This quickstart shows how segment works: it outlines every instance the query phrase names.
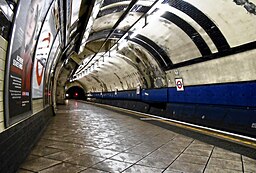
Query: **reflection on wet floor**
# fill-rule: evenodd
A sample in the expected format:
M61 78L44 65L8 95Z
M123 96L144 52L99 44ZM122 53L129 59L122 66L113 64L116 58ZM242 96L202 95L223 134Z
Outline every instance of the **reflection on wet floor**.
M135 118L91 105L75 101L69 101L67 105L58 107L57 114L50 123L44 134L27 159L21 166L18 172L23 173L38 172L47 173L51 172L58 173L76 173L74 172L89 173L117 172L134 173L156 173L160 172L171 173L179 173L183 172L194 173L204 172L211 173L230 172L234 173L243 172L249 173L256 172L256 160L244 156L203 142L171 131Z

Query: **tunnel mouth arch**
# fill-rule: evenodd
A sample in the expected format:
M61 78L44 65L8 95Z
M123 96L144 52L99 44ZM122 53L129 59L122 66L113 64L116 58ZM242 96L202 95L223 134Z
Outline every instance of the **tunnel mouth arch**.
M78 86L73 86L71 87L66 91L65 96L66 99L70 99L81 100L86 100L86 97L84 89Z

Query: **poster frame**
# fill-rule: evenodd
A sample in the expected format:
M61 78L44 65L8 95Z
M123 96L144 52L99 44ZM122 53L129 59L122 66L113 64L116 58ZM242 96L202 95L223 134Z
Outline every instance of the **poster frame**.
M9 34L9 38L11 38L7 41L8 43L6 55L5 67L4 82L4 87L3 91L4 91L3 97L4 101L4 124L6 128L30 116L33 114L32 93L32 82L30 82L30 93L29 106L29 110L20 114L10 117L10 113L9 108L10 108L9 97L9 87L10 78L11 58L12 54L15 35L14 33L16 28L16 21L18 20L18 16L19 12L21 9L21 0L19 0L13 14L13 20L10 29ZM36 41L35 46L36 47L38 43L38 39L47 15L41 17L44 17L40 26L38 26L39 30ZM46 14L47 14L52 4L55 0L53 0L49 1L50 4L47 10ZM32 66L34 61L35 52L34 50L32 53ZM30 79L32 79L32 70L31 73Z

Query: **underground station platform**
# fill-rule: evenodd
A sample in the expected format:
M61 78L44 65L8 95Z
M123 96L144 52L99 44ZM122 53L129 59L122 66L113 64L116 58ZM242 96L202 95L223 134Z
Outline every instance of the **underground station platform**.
M46 129L26 160L20 167L18 173L28 173L37 172L48 173L52 172L57 173L76 173L74 172L89 173L120 172L129 173L203 173L224 173L228 172L233 173L251 173L256 172L256 156L255 143L246 139L241 139L233 138L227 135L222 135L204 130L190 127L173 122L164 121L146 114L138 113L109 106L81 101L70 100L66 100L66 104L57 107L56 116L51 120Z
M256 21L256 0L0 0L0 173L92 173L97 172L170 173L256 173Z

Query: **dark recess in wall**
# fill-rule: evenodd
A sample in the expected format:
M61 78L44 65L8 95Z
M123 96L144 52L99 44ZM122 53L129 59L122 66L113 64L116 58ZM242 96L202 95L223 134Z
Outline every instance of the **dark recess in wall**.
M71 99L84 100L86 98L85 95L84 91L81 87L75 86L70 88L69 88L66 93L66 97L67 99Z

